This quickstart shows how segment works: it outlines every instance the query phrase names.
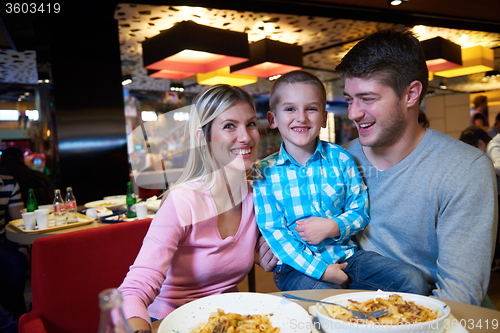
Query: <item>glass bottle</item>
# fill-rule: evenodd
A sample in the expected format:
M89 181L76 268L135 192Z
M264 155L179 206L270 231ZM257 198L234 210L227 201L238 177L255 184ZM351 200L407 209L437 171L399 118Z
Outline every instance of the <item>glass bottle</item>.
M101 310L100 319L100 323L98 333L132 333L132 330L125 318L122 307L122 302L121 293L115 288L110 288L99 293L99 305Z
M66 225L67 223L66 206L62 198L62 197L61 193L59 189L56 189L55 192L54 196L53 209L55 221L55 226L57 226ZM49 221L49 228L50 226L50 219Z
M77 206L76 199L73 193L72 188L73 187L67 187L66 192L65 202L67 215L67 222L69 223L78 222L77 211Z
M38 209L38 206L36 198L33 189L29 189L28 192L27 204L26 205L27 212L33 212Z
M126 201L127 207L126 216L129 218L133 218L137 216L136 213L136 207L135 209L136 200L132 184L132 182L128 182L127 185L127 192Z

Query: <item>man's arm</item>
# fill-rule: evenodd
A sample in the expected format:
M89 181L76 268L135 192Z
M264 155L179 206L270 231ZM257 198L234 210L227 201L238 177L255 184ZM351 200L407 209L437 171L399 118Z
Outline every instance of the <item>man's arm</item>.
M449 179L448 184L443 184L444 189L440 191L440 210L436 226L436 230L438 246L438 257L437 262L438 268L436 289L432 291L436 297L477 305L481 304L489 284L491 263L494 246L494 241L497 231L497 213L498 215L496 180L491 162L486 155L482 155L471 164L469 168L460 168L463 173L453 173L453 179Z

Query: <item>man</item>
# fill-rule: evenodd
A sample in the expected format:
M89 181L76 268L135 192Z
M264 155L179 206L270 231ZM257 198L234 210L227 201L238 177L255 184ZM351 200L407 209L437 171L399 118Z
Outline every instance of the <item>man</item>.
M496 135L500 133L500 112L496 115L495 120L495 121L493 125L490 130L487 131L488 135L493 138Z
M344 94L348 103L349 118L355 122L359 132L359 138L348 144L347 148L356 159L369 189L371 223L358 235L357 240L363 249L376 251L391 258L411 264L420 269L426 277L433 295L439 298L477 305L481 304L489 283L494 238L497 226L497 192L492 164L488 157L481 151L442 133L421 127L418 123L418 110L428 84L428 73L423 52L419 42L410 32L395 29L377 32L360 42L348 52L336 69L345 82Z

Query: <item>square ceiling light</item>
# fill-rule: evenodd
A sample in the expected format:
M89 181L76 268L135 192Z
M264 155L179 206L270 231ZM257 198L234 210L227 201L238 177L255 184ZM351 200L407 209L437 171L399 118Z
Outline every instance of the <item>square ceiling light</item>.
M462 48L462 66L442 71L437 71L433 73L437 76L447 77L445 78L467 75L484 72L488 71L493 70L494 64L494 50L481 46L473 46L475 47Z
M142 42L143 54L143 64L146 69L157 70L162 70L191 73L206 73L223 67L237 64L249 60L249 54L248 35L244 33L220 29L198 24L192 21L183 21L157 35Z
M250 44L250 60L230 67L230 72L236 74L250 75L263 78L267 78L275 75L284 74L291 71L301 69L303 65L303 60L302 47L297 45L280 42L266 38Z
M148 76L154 78L168 79L177 80L181 80L195 75L196 73L192 72L188 72L169 70L148 70Z
M462 65L462 57L461 46L441 37L437 37L426 40L420 42L426 59L427 66L429 71L440 71L453 68Z
M204 85L227 84L235 86L241 86L256 83L259 79L255 76L251 76L238 74L234 74L230 73L230 67L228 66L211 72L205 73L200 73L196 74L198 84Z

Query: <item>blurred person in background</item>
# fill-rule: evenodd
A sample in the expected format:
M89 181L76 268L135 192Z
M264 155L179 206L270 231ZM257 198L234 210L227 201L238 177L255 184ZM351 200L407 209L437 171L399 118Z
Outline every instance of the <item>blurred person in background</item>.
M30 168L25 164L23 151L16 147L10 147L3 150L0 161L0 173L10 175L14 177L18 183L21 190L21 194L25 205L28 198L28 190L33 188L38 205L53 204L55 185L51 178L42 172L37 171Z
M26 312L26 307L24 295L24 289L26 281L26 275L29 262L29 252L26 247L8 240L5 234L5 225L12 220L22 218L21 211L24 207L19 186L13 176L0 174L0 332L17 332L17 321L20 316Z
M478 126L486 130L489 128L488 109L488 105L487 96L479 95L474 98L473 102L474 108L472 111L470 121L472 126Z
M487 132L489 136L493 138L496 135L500 133L500 112L496 115L495 120L495 121L492 127Z
M428 128L430 125L430 123L425 113L421 110L419 110L418 117L418 122L420 126L424 128Z

